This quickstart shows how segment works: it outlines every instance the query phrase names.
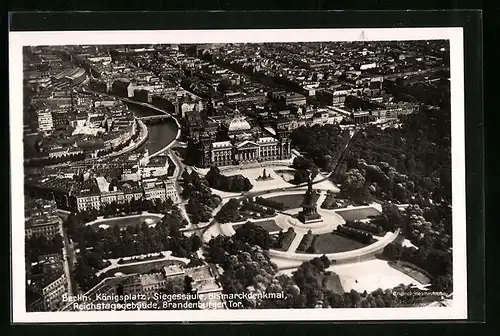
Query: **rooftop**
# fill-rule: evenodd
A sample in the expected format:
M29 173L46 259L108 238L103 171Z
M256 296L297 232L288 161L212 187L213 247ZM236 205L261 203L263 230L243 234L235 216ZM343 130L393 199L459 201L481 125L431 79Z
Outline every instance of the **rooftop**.
M247 121L246 121L245 117L240 116L236 116L238 117L233 118L229 124L228 126L228 130L229 132L238 131L243 131L250 130L251 126L249 122Z

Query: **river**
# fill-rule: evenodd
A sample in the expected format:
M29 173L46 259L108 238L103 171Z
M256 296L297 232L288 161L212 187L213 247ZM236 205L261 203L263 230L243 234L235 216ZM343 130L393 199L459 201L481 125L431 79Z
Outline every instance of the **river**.
M142 151L147 148L149 153L152 154L157 152L165 147L172 142L176 138L178 130L177 124L173 118L168 119L159 123L146 124L149 134L147 140L135 151ZM156 111L147 107L129 103L128 106L131 111L138 117L143 117L161 114Z

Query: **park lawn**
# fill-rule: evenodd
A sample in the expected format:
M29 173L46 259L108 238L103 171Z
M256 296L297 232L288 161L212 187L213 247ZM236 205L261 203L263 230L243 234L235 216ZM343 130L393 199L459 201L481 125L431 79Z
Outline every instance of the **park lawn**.
M328 233L324 234L316 235L315 236L313 241L314 253L322 253L326 254L331 253L336 253L348 251L358 249L363 247L367 245L362 243L334 233Z
M337 212L340 216L344 218L345 221L354 221L366 219L372 216L379 216L380 212L376 209L372 207L365 207L367 208L357 209L347 210L337 211Z
M278 226L274 220L271 219L269 220L254 222L252 222L252 223L265 229L266 231L271 232L275 232L281 230L281 227ZM240 227L244 225L245 224L237 224L233 226L233 229L236 230Z
M290 195L283 195L271 197L267 198L270 200L283 203L285 207L285 210L290 209L294 209L301 208L302 206L303 201L304 197L304 194L292 194ZM313 193L313 202L315 203L319 197L319 195L315 193Z
M108 220L99 221L91 225L96 229L98 229L100 225L106 225L112 227L118 225L122 229L131 226L141 225L141 224L148 219L152 219L155 223L160 222L161 218L157 216L145 215L141 215L134 217L120 217Z

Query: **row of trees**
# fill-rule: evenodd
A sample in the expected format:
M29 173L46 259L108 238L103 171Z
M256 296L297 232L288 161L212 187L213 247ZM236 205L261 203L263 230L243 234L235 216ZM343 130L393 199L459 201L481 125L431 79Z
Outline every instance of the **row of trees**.
M376 235L380 235L384 232L382 226L367 222L353 221L346 221L345 226L348 227L365 231L371 232L371 233Z
M253 186L249 179L240 174L236 175L228 176L223 175L217 167L212 167L206 175L206 178L210 187L220 190L230 192L237 192L248 191L253 188Z
M287 251L296 236L296 234L293 228L289 227L287 231L283 231L281 230L275 239L273 243L273 248L284 251Z
M276 201L271 199L259 197L256 197L255 199L255 203L268 207L281 211L283 211L285 208L285 204L282 202Z
M107 204L102 204L99 211L102 216L107 217L111 217L124 214L125 215L129 215L142 212L147 211L155 213L165 213L174 209L174 205L172 200L169 197L164 200L160 199L154 199L150 200L146 199L141 199L137 200L132 198L130 202L126 202L120 203L114 202Z
M69 162L74 162L84 160L87 156L83 153L75 153L73 154L65 155L57 157L53 157L51 158L47 156L43 157L37 157L25 160L24 164L28 167L37 167L49 165L54 165Z
M373 235L371 233L347 226L339 225L336 229L337 232L352 239L360 242L365 244L369 244L371 243L373 239Z
M226 204L225 203L219 211L215 216L216 220L221 223L237 222L245 219L249 217L255 218L260 218L271 217L275 215L276 211L272 208L268 208L244 199L241 203L238 199L231 198ZM249 216L246 212L259 213Z
M314 236L311 230L309 230L303 237L296 250L298 252L306 252L313 253L314 249L313 244Z

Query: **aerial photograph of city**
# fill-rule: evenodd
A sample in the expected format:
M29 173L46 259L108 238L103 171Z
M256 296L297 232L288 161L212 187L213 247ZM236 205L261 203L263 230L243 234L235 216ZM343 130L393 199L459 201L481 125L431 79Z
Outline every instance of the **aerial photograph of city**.
M450 41L444 40L256 43L68 45L26 46L22 50L23 78L24 227L26 312L64 312L160 310L216 310L313 308L324 309L452 307L453 303L453 274Z

